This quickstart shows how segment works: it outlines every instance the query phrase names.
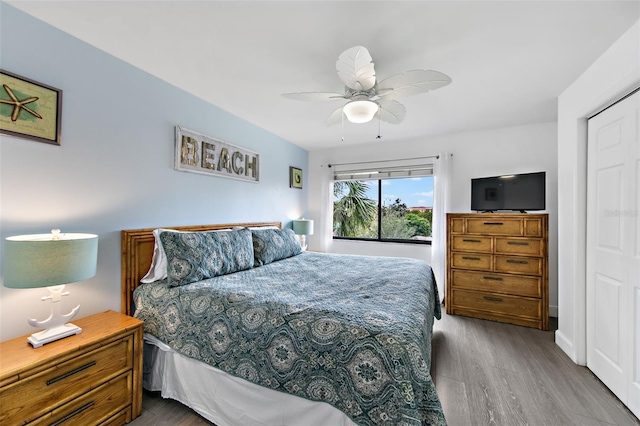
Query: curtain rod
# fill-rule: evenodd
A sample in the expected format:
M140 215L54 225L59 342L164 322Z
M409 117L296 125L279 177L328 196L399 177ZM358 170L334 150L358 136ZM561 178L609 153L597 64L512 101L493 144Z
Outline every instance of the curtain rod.
M354 162L350 163L342 163L328 164L329 169L330 168L334 166L355 165L361 164L382 163L394 161L404 161L422 159L430 159L432 158L439 159L439 155L434 155L432 156L418 157L398 159L381 160L373 161Z

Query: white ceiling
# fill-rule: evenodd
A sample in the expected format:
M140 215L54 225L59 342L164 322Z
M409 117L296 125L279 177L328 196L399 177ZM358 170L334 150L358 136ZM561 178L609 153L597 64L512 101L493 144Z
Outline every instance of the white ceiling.
M366 46L371 53L379 80L410 69L433 69L449 75L454 81L447 87L400 100L407 108L407 117L400 125L381 124L382 143L418 140L426 136L553 121L557 116L556 97L567 87L640 17L639 1L391 1L383 2L359 1L6 1L14 6L121 59L306 149L312 150L348 144L372 143L378 132L378 122L326 127L323 120L346 101L312 103L284 99L282 93L304 91L344 91L334 67L339 53L354 45Z

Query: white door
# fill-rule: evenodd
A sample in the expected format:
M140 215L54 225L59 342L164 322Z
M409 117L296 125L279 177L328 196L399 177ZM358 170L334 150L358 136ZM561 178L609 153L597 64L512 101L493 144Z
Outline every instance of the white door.
M640 416L640 91L630 96L590 119L588 123L587 224L587 365L636 416Z

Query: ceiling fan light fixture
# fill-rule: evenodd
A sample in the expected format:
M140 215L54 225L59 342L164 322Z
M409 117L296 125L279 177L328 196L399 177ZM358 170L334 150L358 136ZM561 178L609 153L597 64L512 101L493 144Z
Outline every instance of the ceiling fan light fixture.
M349 121L353 123L365 123L371 121L374 117L379 107L377 103L367 100L355 100L348 103L343 107L343 111Z
M319 101L348 100L346 104L334 110L324 122L328 126L344 123L345 116L350 123L367 123L376 117L379 121L378 128L381 121L391 124L400 124L406 116L406 108L397 99L431 91L447 85L452 81L450 77L440 72L432 70L412 70L397 74L378 82L372 58L367 49L362 46L355 46L346 50L340 54L336 63L336 69L339 78L344 84L344 92L304 92L283 94L283 96L290 99Z

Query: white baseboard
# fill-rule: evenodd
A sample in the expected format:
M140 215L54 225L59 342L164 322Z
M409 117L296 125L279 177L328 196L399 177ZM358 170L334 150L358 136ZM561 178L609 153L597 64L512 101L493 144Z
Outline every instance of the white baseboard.
M572 342L564 336L560 330L556 330L555 335L555 342L561 349L573 362L577 364L576 360L574 356L574 350Z

